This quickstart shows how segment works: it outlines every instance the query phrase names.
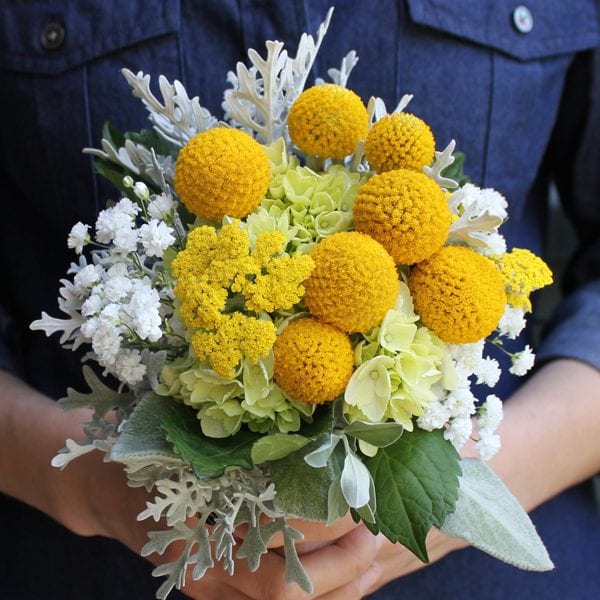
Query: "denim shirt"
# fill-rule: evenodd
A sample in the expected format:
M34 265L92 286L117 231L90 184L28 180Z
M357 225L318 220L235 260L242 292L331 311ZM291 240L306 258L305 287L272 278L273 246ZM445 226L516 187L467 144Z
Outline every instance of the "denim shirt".
M73 257L64 240L75 221L92 223L107 199L115 199L115 191L95 174L82 147L99 147L102 125L108 118L124 131L148 127L145 111L118 71L123 67L150 74L157 94L159 74L182 81L190 95L198 95L201 103L219 118L227 71L246 58L247 47L263 52L266 39L279 39L294 55L301 32L315 33L333 0L217 0L213 1L173 0L53 0L0 0L0 186L4 218L0 222L0 271L5 282L0 300L0 366L16 372L46 393L59 398L68 386L80 387L80 359L27 328L42 310L55 313L57 285ZM404 93L415 94L409 109L430 124L439 150L453 138L466 156L466 171L475 183L500 190L508 198L510 219L503 229L510 247L525 247L543 255L548 182L555 181L579 235L579 248L567 274L568 293L539 350L541 360L571 356L600 368L600 158L596 143L600 129L600 102L591 49L600 42L597 1L530 0L518 9L514 1L425 0L339 0L316 63L314 76L323 76L354 48L360 59L348 83L365 101L372 95L382 97L391 112ZM19 548L0 562L2 580L15 581L6 598L151 598L155 587L146 564L107 540L80 540L13 500L3 499L3 515L12 515L8 533ZM571 530L555 535L550 525L559 508L546 507L549 536L564 565L551 575L527 577L470 549L397 583L401 593L418 598L525 597L537 591L547 598L561 598L561 575L580 579L583 597L600 597L598 577L577 566L577 555L562 549L566 535L579 542L600 529L584 496L572 496L568 510L575 513ZM20 579L16 574L37 568L42 577ZM516 384L508 377L499 388L505 397ZM598 540L594 552L587 547L587 561L598 554Z

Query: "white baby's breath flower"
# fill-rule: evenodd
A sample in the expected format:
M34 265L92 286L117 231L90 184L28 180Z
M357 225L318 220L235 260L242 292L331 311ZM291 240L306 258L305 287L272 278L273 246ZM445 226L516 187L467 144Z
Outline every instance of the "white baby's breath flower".
M452 443L455 448L459 450L466 444L472 432L472 423L470 418L466 417L452 419L449 426L444 432L444 438Z
M89 292L90 289L100 281L103 270L100 265L87 265L76 273L73 280L73 291L77 296L82 297Z
M509 368L509 372L518 376L524 375L533 367L535 359L535 355L529 345L527 345L524 350L513 355L511 359L513 365Z
M98 314L102 309L104 304L102 299L100 295L93 292L84 302L81 308L81 314L87 317Z
M140 207L136 203L132 202L129 198L125 197L115 204L114 209L116 213L123 214L127 215L131 217L135 217L140 211Z
M125 298L131 289L132 285L130 278L124 275L114 275L108 279L104 285L104 292L107 298L111 302L117 302Z
M482 460L489 460L497 453L501 446L500 436L496 434L492 433L487 430L484 430L480 432L478 441L475 443L475 447L479 454Z
M134 184L133 189L135 195L142 200L147 200L150 194L149 190L146 184L140 181L139 181Z
M484 384L490 387L494 387L497 383L501 374L501 370L498 361L487 356L480 361L474 373L477 378L476 383L479 384Z
M448 421L451 415L450 410L441 402L435 401L427 404L424 409L424 415L423 415L417 419L417 424L419 428L427 431L431 431L442 428Z
M139 337L143 340L149 340L151 343L157 341L162 335L160 311L160 299L157 291L151 287L150 281L147 277L142 280L139 280L134 283L134 290L129 303L124 310L131 320L131 326Z
M96 240L102 244L110 244L120 230L124 228L131 229L133 225L133 221L132 216L124 212L116 210L116 207L111 207L99 212L95 225L96 233Z
M485 242L486 246L481 249L481 253L487 256L497 256L506 253L507 249L506 241L503 235L496 232L491 232L479 238Z
M127 253L136 251L139 237L139 229L132 227L133 223L131 221L128 226L120 227L116 232L113 241L116 252L123 252Z
M72 227L67 240L67 245L69 249L74 249L77 254L81 254L84 246L88 244L91 241L88 233L89 225L83 224L82 222L78 222Z
M491 394L486 397L485 403L479 408L477 413L476 426L477 430L480 431L484 429L495 431L502 420L503 416L503 405L501 400L495 394Z
M115 361L115 371L119 379L129 385L134 385L141 382L146 372L146 366L141 361L141 355L139 351L135 349L134 350L126 349L120 351L117 355Z
M517 308L507 304L504 313L499 322L498 327L498 331L501 336L505 336L511 339L516 339L526 325L525 313L523 309Z
M162 194L154 197L148 204L147 211L151 218L162 220L166 216L170 214L175 207L176 203L170 195Z
M139 236L141 242L146 252L149 257L155 256L161 258L168 247L175 242L175 237L172 235L173 229L157 219L152 219L149 223L141 225Z

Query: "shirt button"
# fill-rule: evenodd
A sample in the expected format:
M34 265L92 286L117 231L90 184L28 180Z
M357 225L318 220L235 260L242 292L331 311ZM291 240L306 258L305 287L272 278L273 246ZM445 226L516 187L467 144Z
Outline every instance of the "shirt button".
M527 6L523 5L519 5L513 10L512 17L513 23L517 30L521 33L529 33L533 28L533 16L530 10Z
M41 42L43 47L48 50L57 50L63 45L65 37L65 29L63 25L57 22L49 22L44 27L41 34Z

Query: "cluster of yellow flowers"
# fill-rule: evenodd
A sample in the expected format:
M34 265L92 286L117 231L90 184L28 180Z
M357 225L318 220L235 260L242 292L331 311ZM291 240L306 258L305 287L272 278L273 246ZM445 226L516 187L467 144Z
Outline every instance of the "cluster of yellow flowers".
M420 322L442 340L451 343L471 343L488 336L497 326L507 303L528 309L530 292L550 282L551 274L541 259L521 249L492 260L465 246L446 246L453 217L447 202L448 192L422 170L433 162L436 143L428 125L414 115L403 113L388 115L371 126L369 114L357 94L337 85L322 85L305 90L291 107L287 123L292 142L303 152L321 159L342 160L362 146L373 173L359 188L353 207L354 231L335 232L318 241L309 255L298 252L286 254L287 236L277 231L266 231L252 239L236 220L217 229L201 225L189 233L186 247L172 263L182 319L193 332L190 339L197 358L206 359L220 376L231 377L245 355L254 363L274 352L274 380L290 398L315 405L335 398L343 392L353 372L354 357L350 334L366 334L380 325L397 300L400 282L399 269L404 271ZM247 134L233 129L217 128L196 136L183 148L178 159L174 181L176 191L192 213L219 224L225 216L245 218L259 206L273 180L283 178L281 165L269 163L269 154ZM295 318L281 326L278 336L272 313L295 308L302 301L311 316ZM278 323L286 316L279 312Z
M174 291L181 304L180 311L186 325L193 330L192 345L198 358L206 358L216 372L229 378L245 354L255 362L269 353L275 340L275 325L270 321L238 311L226 312L228 301L234 304L237 293L248 310L257 313L290 308L300 300L304 292L302 284L313 268L313 260L308 256L297 254L290 256L284 252L285 236L278 232L267 232L256 238L255 247L251 250L248 232L239 228L239 221L234 221L217 232L214 227L202 226L192 230L188 236L186 248L179 253L172 263L172 271L177 280Z

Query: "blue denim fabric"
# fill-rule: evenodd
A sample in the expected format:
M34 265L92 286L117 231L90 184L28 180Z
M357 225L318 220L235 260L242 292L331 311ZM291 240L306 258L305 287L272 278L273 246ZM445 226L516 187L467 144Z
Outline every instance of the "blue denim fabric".
M190 0L72 0L36 1L0 0L0 182L4 215L0 225L0 272L7 283L0 299L0 366L18 372L33 385L53 396L62 396L67 386L81 386L78 357L51 345L42 335L28 331L28 323L56 304L57 282L73 257L62 241L75 221L94 223L96 213L115 192L95 174L80 148L98 145L103 121L111 119L121 130L148 127L144 110L119 73L120 67L151 73L156 90L158 74L182 81L218 117L227 74L250 46L262 51L266 39L282 39L293 54L302 31L315 32L332 1L217 0L201 2ZM510 246L527 247L542 254L548 181L555 179L581 236L581 247L569 272L569 294L539 354L545 359L568 355L600 367L600 186L596 142L600 128L598 93L590 94L592 63L588 50L599 44L598 7L595 1L529 0L534 25L531 33L519 33L512 20L514 1L472 2L465 0L378 0L370 3L339 0L314 73L323 77L351 48L361 57L349 83L365 100L371 95L382 96L391 111L404 92L416 95L409 109L430 123L440 148L454 138L467 157L466 169L476 183L503 191L510 203L510 220L504 229ZM429 568L387 586L376 598L528 598L534 593L546 599L600 598L600 576L590 563L600 554L600 522L587 483L559 496L532 514L558 568L551 574L522 573L473 550L462 551ZM4 535L0 563L3 599L152 599L156 586L147 564L111 541L79 539L25 506L7 498L0 499ZM47 50L41 41L45 25L55 22L64 26L64 42L58 49ZM499 392L506 397L516 382L505 377Z

